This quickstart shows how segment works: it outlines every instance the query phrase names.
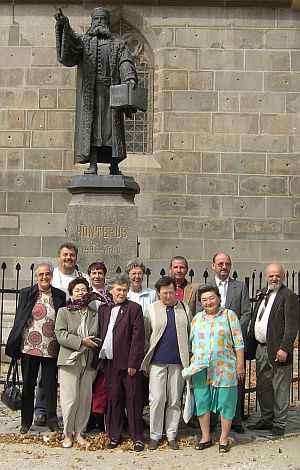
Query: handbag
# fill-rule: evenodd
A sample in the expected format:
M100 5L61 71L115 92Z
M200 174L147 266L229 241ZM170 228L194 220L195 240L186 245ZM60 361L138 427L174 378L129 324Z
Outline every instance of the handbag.
M186 383L186 389L185 402L183 412L183 419L186 424L189 422L192 417L194 413L195 407L195 401L193 389L191 382L191 380L187 380Z
M12 410L16 411L21 409L21 401L22 393L20 387L18 364L17 359L13 358L10 364L8 371L6 380L3 390L1 394L1 400L6 406Z

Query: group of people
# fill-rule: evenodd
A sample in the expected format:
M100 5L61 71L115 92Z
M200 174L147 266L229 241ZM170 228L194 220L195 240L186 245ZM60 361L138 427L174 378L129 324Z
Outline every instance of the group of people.
M72 447L74 441L83 446L88 445L84 433L91 415L105 415L105 427L109 438L108 449L116 448L122 441L123 429L127 421L134 451L139 452L144 449L143 418L143 406L149 403L150 415L150 439L148 449L157 450L165 430L170 450L179 450L177 435L182 409L182 399L185 382L189 381L193 386L195 400L194 421L198 421L202 433L195 449L204 450L212 445L211 434L221 416L221 431L218 450L225 453L230 450L228 431L245 432L241 417L243 383L245 375L245 356L256 360L257 393L262 418L247 428L267 431L278 437L284 433L288 414L293 346L299 327L299 306L297 296L283 284L285 272L279 263L267 265L265 274L267 288L260 291L251 317L251 305L246 284L230 278L231 260L227 253L217 253L212 260L213 279L203 286L187 281L188 263L184 257L176 256L170 260L170 275L159 278L153 290L142 285L146 267L138 260L129 261L125 273L106 281L107 268L102 262L91 263L86 274L76 270L77 248L73 243L63 243L58 252L58 266L54 269L50 262L42 262L35 267L36 285L21 289L14 325L7 341L6 355L21 359L23 383L20 433L26 434L34 421L38 425L47 425L51 431L60 431L56 412L57 400L57 365L64 430L63 448Z

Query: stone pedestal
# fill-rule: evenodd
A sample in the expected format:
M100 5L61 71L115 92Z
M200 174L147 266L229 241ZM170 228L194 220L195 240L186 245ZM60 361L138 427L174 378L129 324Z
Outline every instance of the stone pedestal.
M68 207L67 216L67 238L78 246L78 264L82 270L86 270L89 264L95 261L103 261L108 269L108 277L115 275L117 267L121 267L122 271L130 259L136 258L137 252L138 213L133 199L140 191L139 185L135 182L133 178L121 175L112 176L94 175L83 175L72 177L66 189L73 195Z

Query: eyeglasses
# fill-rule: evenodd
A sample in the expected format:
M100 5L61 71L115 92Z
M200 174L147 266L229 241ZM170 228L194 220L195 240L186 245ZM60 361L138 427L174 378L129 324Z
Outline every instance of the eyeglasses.
M160 296L161 297L170 297L175 296L176 292L173 290L171 291L167 291L163 292L161 290L159 294Z

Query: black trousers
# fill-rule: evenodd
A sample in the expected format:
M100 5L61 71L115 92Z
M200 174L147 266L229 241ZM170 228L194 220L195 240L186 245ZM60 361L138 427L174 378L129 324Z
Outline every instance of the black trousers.
M43 386L45 391L46 409L46 421L48 426L54 426L58 425L56 409L57 411L57 359L53 358L41 357L28 354L21 354L21 365L23 382L22 397L21 420L21 425L30 428L33 422L34 404L34 392L40 365L41 365Z

